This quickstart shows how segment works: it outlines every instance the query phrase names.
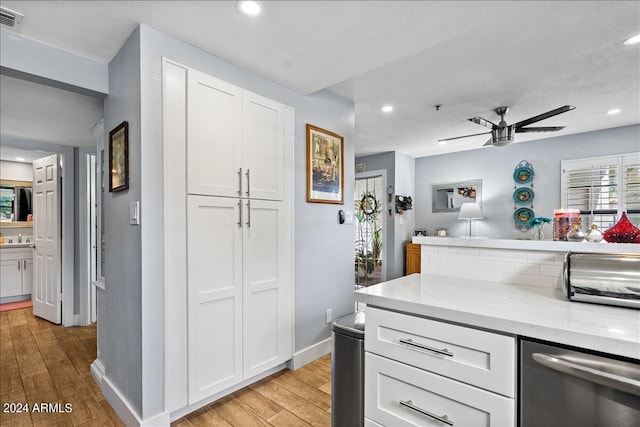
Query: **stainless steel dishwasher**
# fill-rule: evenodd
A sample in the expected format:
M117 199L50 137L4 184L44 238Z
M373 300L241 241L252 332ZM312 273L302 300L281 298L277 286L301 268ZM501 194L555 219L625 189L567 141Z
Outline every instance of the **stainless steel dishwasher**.
M519 426L524 427L568 427L611 426L622 427L640 426L640 361L615 359L559 346L522 339L520 349L520 395Z
M341 317L332 323L333 348L332 355L332 397L331 418L333 427L359 427L364 425L364 339L365 317L364 310Z

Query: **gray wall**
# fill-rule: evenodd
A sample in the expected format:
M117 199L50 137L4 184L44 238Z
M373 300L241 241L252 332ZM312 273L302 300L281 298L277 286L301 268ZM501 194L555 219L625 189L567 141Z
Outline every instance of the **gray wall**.
M389 280L403 276L405 269L405 242L411 238L413 232L415 215L413 210L407 211L402 215L395 213L395 195L409 196L415 199L415 182L414 178L415 162L413 157L399 152L387 152L375 155L359 157L355 159L355 164L366 163L366 172L381 170L386 170L386 188L390 185L394 188L393 202L387 204L384 214L386 231L384 247L385 247L386 279ZM388 216L388 208L392 208L392 216Z
M525 160L532 164L535 172L533 210L537 216L553 217L553 209L560 208L561 160L628 153L640 150L640 125L622 127L512 144L504 147L491 147L462 152L416 159L415 165L416 201L416 227L426 227L431 235L436 227L448 227L451 236L463 236L467 233L466 222L457 220L457 213L432 213L431 184L482 179L482 203L485 220L474 221L474 235L480 237L503 238L532 238L532 231L522 232L515 228L513 220L514 206L512 197L514 190L513 172L518 162ZM552 229L545 229L548 236Z
M105 99L105 136L108 140L108 133L123 121L129 121L129 190L105 194L105 246L105 312L101 332L105 333L105 348L100 348L105 356L105 374L138 413L142 414L142 331L141 266L142 262L140 226L129 226L129 203L141 199L141 124L140 101L140 34L137 28L108 66L110 95ZM104 146L107 153L106 162L108 166L108 142Z
M140 415L146 419L164 410L164 288L163 229L162 122L161 59L165 57L295 108L294 164L295 300L295 350L301 350L330 337L330 326L324 322L325 310L332 307L335 316L353 311L353 236L351 227L337 224L337 212L344 206L306 203L306 141L305 124L310 123L343 135L345 139L345 165L352 165L354 156L352 139L354 123L352 103L327 92L322 91L309 96L303 96L141 24L110 64L110 94L105 104L105 134L124 119L129 120L130 140L130 188L128 192L110 194L106 203L107 233L106 317L108 338L106 374L132 403ZM141 200L141 226L128 226L128 203L136 200ZM354 169L348 166L345 170L345 199L353 192Z

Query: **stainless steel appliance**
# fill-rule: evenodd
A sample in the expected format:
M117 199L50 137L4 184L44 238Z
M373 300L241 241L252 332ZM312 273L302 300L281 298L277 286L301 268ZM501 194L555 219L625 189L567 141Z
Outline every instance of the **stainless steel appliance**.
M640 425L640 361L616 359L555 345L522 339L520 343L519 426L524 427L577 427L602 426L631 427Z
M364 339L365 317L364 310L341 317L332 323L333 348L332 357L332 400L331 415L333 427L356 427L364 425Z
M563 287L565 295L571 300L601 304L614 305L640 309L640 254L609 254L569 252L565 255L563 278Z

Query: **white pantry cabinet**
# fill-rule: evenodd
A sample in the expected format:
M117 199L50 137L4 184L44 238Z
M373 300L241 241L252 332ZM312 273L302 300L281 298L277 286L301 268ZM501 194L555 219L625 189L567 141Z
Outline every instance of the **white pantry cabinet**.
M276 200L284 200L285 168L291 165L285 165L285 106L279 103L197 71L189 69L187 100L187 179L188 193L192 194Z
M33 257L31 249L19 248L2 248L0 254L0 297L8 297L31 294L33 282Z
M293 351L292 244L292 189L293 109L193 69L183 67L186 84L184 99L185 122L175 121L167 131L173 141L180 140L178 129L184 125L184 185L172 196L186 198L185 244L186 250L186 363L188 398L185 403L192 405L222 394L239 383L249 381L290 359ZM179 91L168 95L168 99L182 99ZM172 159L180 158L178 153Z

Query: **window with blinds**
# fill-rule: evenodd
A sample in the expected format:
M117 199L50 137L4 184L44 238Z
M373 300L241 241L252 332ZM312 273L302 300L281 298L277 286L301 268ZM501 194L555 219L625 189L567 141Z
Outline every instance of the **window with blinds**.
M600 230L606 230L618 221L623 211L627 211L627 215L634 224L640 224L640 152L632 154L562 161L562 182L561 195L563 208L571 208L580 210L583 220L583 228L587 229L590 224L596 224Z

